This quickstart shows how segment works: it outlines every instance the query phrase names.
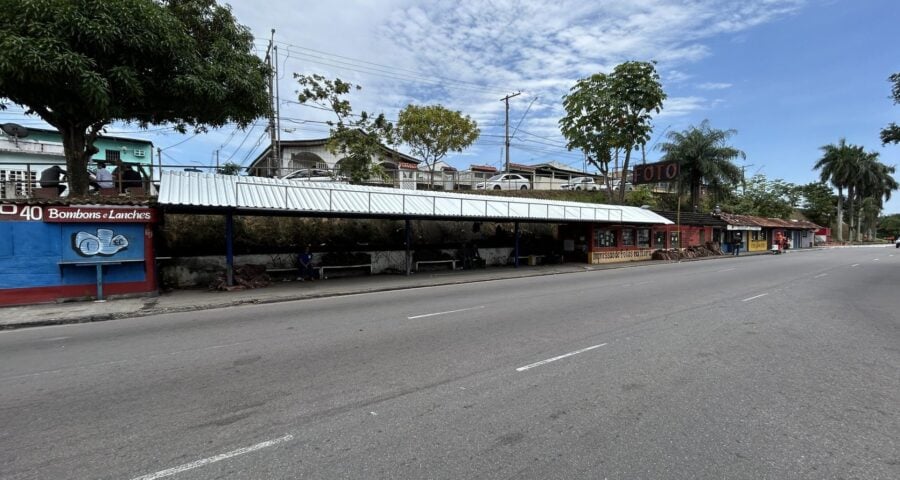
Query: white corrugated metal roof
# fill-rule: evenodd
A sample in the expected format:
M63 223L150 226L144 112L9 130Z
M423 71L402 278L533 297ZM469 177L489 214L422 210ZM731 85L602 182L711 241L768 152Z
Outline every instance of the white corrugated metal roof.
M648 210L635 207L511 197L476 195L431 191L416 191L322 182L307 182L258 177L249 177L177 171L163 171L158 203L162 205L188 207L231 208L238 210L301 212L340 215L454 218L532 221L589 221L643 224L673 224L669 220Z

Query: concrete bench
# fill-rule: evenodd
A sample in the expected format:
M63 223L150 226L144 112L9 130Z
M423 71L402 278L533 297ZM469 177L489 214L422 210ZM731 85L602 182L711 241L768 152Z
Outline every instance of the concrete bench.
M543 263L543 259L545 258L545 255L522 255L517 258L521 261L519 262L521 265L524 258L525 264L534 266Z
M314 267L319 271L319 278L324 279L328 279L324 272L328 269L343 269L364 268L368 268L370 276L372 273L372 264L347 265L334 265Z
M414 264L415 271L418 272L420 264L443 264L447 263L451 265L452 270L456 270L456 264L457 260L451 259L444 259L442 260L431 260L415 261Z

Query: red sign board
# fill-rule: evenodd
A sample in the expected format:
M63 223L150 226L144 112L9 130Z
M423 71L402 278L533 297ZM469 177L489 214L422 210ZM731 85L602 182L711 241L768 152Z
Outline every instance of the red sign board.
M679 171L679 166L677 162L660 162L649 164L637 165L633 167L632 184L643 184L673 181L678 177Z
M89 207L79 206L42 206L32 205L2 204L0 208L0 221L41 221L51 223L151 223L156 222L156 210L144 207L125 207L117 206L99 207L93 206Z

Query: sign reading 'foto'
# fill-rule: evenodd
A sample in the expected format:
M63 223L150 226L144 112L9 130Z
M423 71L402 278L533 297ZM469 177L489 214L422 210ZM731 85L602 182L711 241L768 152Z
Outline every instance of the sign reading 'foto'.
M155 209L140 207L92 207L70 206L43 206L7 204L0 206L0 220L15 221L40 221L52 223L151 223L156 221Z
M678 177L679 171L679 165L675 162L661 162L649 164L637 165L633 167L632 184L643 184L673 181Z

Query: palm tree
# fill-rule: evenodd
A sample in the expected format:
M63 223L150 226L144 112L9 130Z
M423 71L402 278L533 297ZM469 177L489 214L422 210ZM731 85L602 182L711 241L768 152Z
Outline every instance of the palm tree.
M708 120L704 120L699 127L692 126L682 132L670 132L667 136L668 142L660 144L660 149L664 154L663 161L676 161L679 165L679 180L677 186L679 193L689 192L692 206L699 205L701 185L705 184L709 193L718 198L727 194L731 187L741 181L742 174L741 169L731 161L737 158L745 158L744 152L728 145L727 141L732 135L736 134L736 130L719 130L710 127Z
M820 170L820 178L823 182L832 184L838 190L837 213L837 240L843 242L843 191L851 182L854 171L852 166L855 161L855 147L847 144L845 139L841 138L837 145L832 144L826 145L820 148L824 153L814 166L814 170Z
M862 154L857 164L857 173L854 177L856 193L860 203L859 212L850 211L857 214L857 240L861 239L863 215L867 220L868 226L871 230L872 219L877 217L883 207L884 201L890 200L892 192L900 187L892 175L895 171L895 167L885 165L879 161L877 151Z

